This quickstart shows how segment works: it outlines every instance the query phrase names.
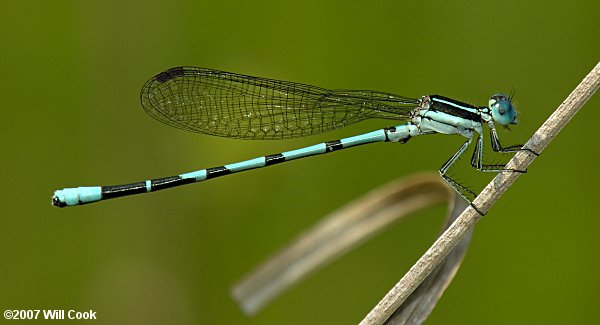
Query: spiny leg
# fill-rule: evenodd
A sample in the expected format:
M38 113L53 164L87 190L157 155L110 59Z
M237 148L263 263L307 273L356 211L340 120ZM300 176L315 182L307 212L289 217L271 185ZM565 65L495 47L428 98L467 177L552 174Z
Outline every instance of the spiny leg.
M483 164L483 136L479 135L477 139L475 149L472 156L471 161L471 165L478 170L484 172L495 172L497 173L505 171L518 172L525 172L521 171L512 169L506 169L504 164ZM496 152L506 153L513 152L515 151L498 151Z
M490 122L488 124L490 128L490 132L492 148L494 151L502 153L507 153L521 151L528 151L536 156L540 154L528 148L523 148L523 145L514 145L504 148L501 143L497 134L494 124Z
M439 170L440 176L452 187L466 200L471 203L473 199L477 196L474 192L454 180L445 174L449 169L467 149L472 141L472 137L470 137L458 150Z
M526 170L506 169L504 164L483 164L483 136L480 135L477 140L476 147L471 160L471 165L481 171L486 172L504 172L506 171L522 173L526 173ZM524 145L515 145L507 147L503 147L497 134L497 132L493 123L489 123L491 143L493 151L501 153L511 153L523 150L531 152L536 155L538 154L527 148L522 148Z
M492 123L492 125L490 125L490 133L492 148L495 152L506 153L516 152L522 150L529 150L527 149L522 149L522 145L514 145L506 147L507 148L503 147L497 134L497 132L495 128Z

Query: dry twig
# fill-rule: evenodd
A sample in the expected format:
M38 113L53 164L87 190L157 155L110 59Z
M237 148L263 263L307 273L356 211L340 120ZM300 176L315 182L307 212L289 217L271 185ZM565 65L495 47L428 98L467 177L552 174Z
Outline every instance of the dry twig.
M362 321L361 324L384 324L390 317L411 294L452 250L482 216L470 205L457 219L436 241L430 248ZM507 163L507 169L518 170L525 170L559 132L588 100L600 86L600 61L557 109L535 133L523 147L529 150L520 151ZM473 202L477 209L485 214L498 199L511 185L519 177L520 173L512 172L504 172L499 174L490 182Z

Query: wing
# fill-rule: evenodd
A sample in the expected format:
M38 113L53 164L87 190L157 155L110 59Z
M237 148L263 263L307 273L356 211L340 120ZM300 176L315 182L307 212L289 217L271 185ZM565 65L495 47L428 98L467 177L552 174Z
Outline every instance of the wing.
M418 100L380 92L357 90L331 90L303 84L249 76L203 68L189 67L177 67L165 71L150 79L143 87L141 93L141 100L144 110L152 117L168 125L193 132L240 139L282 139L306 136L335 129L370 118L391 119L406 119L410 111L418 105Z

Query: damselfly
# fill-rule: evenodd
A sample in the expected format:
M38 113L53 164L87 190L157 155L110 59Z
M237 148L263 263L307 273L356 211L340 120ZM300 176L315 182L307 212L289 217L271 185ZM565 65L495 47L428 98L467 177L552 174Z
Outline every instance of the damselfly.
M79 205L122 196L150 192L219 177L233 173L271 165L309 156L327 153L359 145L381 141L405 143L412 137L427 134L456 134L468 138L439 170L440 175L467 200L474 198L476 194L447 176L446 172L467 149L477 134L475 149L471 159L471 165L480 171L499 172L506 170L504 165L483 163L483 137L482 126L485 122L489 126L492 149L497 152L514 152L522 149L520 145L503 147L497 135L495 123L505 126L517 123L517 113L509 97L502 94L493 95L489 100L487 107L479 107L437 95L428 95L415 99L382 92L359 90L333 90L297 83L243 75L204 68L188 67L177 67L165 71L151 78L141 89L141 104L149 115L165 124L193 132L239 139L286 139L307 136L336 129L364 120L373 118L404 121L406 123L359 135L217 167L209 168L169 177L154 179L123 185L68 188L55 191L52 201L53 205L60 207Z

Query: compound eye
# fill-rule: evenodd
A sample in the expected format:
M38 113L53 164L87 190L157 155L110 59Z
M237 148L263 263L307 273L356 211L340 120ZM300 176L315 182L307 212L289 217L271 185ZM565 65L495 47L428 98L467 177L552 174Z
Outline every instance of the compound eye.
M510 100L506 95L498 94L491 97L489 101L489 108L492 114L492 117L495 122L501 125L515 124L517 120L516 115L516 111L513 106Z

